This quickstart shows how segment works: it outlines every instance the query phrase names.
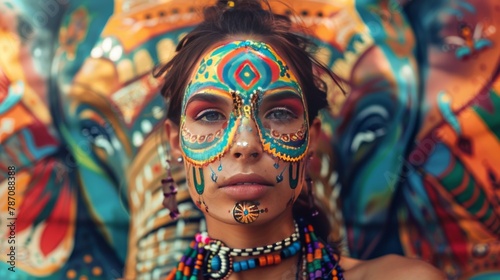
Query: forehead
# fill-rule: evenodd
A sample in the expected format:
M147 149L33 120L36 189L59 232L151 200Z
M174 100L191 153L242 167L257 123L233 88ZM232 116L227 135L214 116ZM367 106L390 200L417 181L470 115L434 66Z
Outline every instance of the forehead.
M283 57L278 54L272 46L263 42L250 40L244 41L233 41L220 45L216 46L204 55L195 69L188 90L189 91L197 90L201 87L213 86L224 87L225 90L246 92L261 89L270 89L270 87L289 86L299 87L298 81L289 68Z

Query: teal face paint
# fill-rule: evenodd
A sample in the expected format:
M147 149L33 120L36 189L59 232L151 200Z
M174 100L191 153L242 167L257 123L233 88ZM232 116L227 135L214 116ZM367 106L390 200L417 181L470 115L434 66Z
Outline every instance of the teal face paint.
M182 151L187 161L196 166L204 166L222 157L232 145L236 134L243 129L251 129L251 121L255 124L264 151L283 161L296 162L303 158L308 148L308 119L304 96L297 80L279 55L268 44L252 41L234 41L218 47L203 57L184 94L181 122L181 143Z
M291 189L295 189L298 186L301 168L300 167L300 162L296 162L298 163L290 163L289 168L289 177L290 187ZM295 167L295 172L294 170Z
M197 193L200 195L203 194L205 185L204 178L203 170L202 168L198 168L192 167L193 177L193 183Z

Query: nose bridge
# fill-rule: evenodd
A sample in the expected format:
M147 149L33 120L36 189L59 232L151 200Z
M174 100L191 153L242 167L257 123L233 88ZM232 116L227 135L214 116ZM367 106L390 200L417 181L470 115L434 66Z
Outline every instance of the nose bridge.
M242 157L243 158L254 157L254 158L261 155L263 151L262 143L258 134L257 125L255 122L246 111L248 107L244 106L238 130L233 140L231 151L232 155L238 158Z

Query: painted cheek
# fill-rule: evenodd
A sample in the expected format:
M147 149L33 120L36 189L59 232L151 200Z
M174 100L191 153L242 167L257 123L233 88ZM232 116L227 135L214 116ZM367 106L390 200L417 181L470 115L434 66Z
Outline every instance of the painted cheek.
M228 148L228 143L231 135L234 135L234 123L231 129L228 133L227 129L221 128L212 133L212 132L205 135L199 135L193 134L185 127L181 127L181 146L187 161L192 163L197 166L201 166L214 161L222 156Z
M235 119L231 117L227 120L222 122L208 123L198 122L188 119L197 114L200 108L204 108L203 105L190 107L192 106L190 105L187 111L188 111L187 120L181 124L181 146L187 161L197 166L203 166L214 161L222 156L227 151L236 131Z
M196 191L199 195L202 195L205 189L204 173L202 168L192 166L191 168L192 170L192 179L193 185Z
M290 188L292 189L296 189L299 183L300 175L303 169L302 167L303 163L303 161L299 161L296 163L290 163L289 168L289 180Z
M306 120L300 121L297 122L292 129L286 126L278 126L280 127L266 125L258 118L256 118L257 128L259 130L259 134L264 147L264 150L273 156L287 162L295 162L302 159L307 151L309 142L308 139L308 124Z

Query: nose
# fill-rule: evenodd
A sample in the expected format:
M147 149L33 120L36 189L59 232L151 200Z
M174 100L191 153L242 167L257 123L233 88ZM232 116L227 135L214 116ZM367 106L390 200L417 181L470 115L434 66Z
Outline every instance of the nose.
M262 156L263 152L263 148L255 126L255 124L251 125L244 125L240 127L238 132L235 136L232 147L230 152L233 157L238 160L242 160L246 161L251 160L258 160Z

